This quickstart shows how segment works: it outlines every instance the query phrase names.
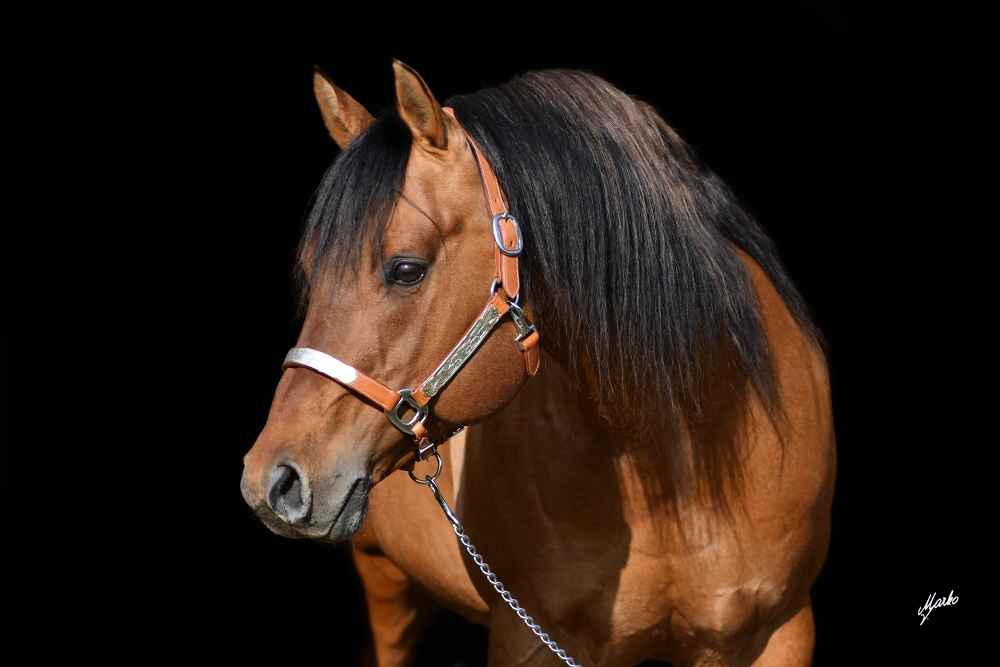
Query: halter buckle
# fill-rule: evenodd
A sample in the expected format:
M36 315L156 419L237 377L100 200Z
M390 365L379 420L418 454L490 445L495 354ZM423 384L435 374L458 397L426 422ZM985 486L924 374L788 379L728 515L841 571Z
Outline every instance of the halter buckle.
M523 239L520 228L515 218L508 213L499 213L494 216L492 222L493 233L497 247L502 254L511 257L515 257L520 254L523 248ZM502 234L500 227L500 219L510 220L513 225L517 235L517 247L512 249L507 249L504 244Z
M422 423L427 419L427 406L419 404L411 397L413 389L402 389L398 391L400 398L396 405L390 410L386 410L385 413L390 422L403 432L409 435L415 435L412 427L419 422ZM403 420L400 410L407 407L414 409L414 416L409 420Z

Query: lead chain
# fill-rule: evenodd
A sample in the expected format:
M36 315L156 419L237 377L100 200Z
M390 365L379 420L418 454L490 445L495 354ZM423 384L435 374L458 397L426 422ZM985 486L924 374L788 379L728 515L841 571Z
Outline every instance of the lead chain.
M411 477L416 483L426 484L430 487L452 526L455 533L483 574L502 598L544 644L570 667L581 667L577 663L544 632L513 596L509 593L471 542L464 529L442 495L434 480L441 471L440 453L434 452L434 456L438 458L438 468L434 478L428 476L423 479L419 479L410 472Z

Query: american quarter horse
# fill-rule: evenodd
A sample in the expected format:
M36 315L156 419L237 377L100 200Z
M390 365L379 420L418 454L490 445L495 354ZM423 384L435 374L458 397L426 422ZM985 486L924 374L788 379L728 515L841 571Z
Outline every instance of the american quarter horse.
M296 274L301 291L301 334L286 359L265 426L244 460L241 491L250 508L278 536L348 542L364 589L370 630L361 662L382 667L412 665L424 633L441 607L487 628L490 667L567 665L628 667L655 660L675 665L809 665L816 638L810 593L828 550L836 457L825 343L764 230L655 109L589 72L561 69L527 72L502 85L439 102L419 73L394 60L395 104L375 116L317 69L313 86L327 130L340 149L316 193L301 237Z

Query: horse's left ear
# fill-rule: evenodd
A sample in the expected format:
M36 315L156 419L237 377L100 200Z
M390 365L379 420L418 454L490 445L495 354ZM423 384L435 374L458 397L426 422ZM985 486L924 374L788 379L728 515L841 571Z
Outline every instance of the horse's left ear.
M426 149L444 151L448 146L446 120L442 108L420 75L409 66L399 60L393 59L393 67L395 76L396 102L398 112L411 131L416 142Z

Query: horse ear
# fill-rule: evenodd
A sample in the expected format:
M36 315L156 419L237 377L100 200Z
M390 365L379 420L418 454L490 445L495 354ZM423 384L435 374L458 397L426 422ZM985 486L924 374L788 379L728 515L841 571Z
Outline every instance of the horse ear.
M315 68L313 80L314 93L325 123L329 133L341 149L345 148L375 119L359 102L335 85L320 68Z
M396 100L398 112L411 131L416 142L426 149L443 150L447 148L447 134L445 117L441 107L420 75L410 67L401 61L394 59L393 64L395 76Z

